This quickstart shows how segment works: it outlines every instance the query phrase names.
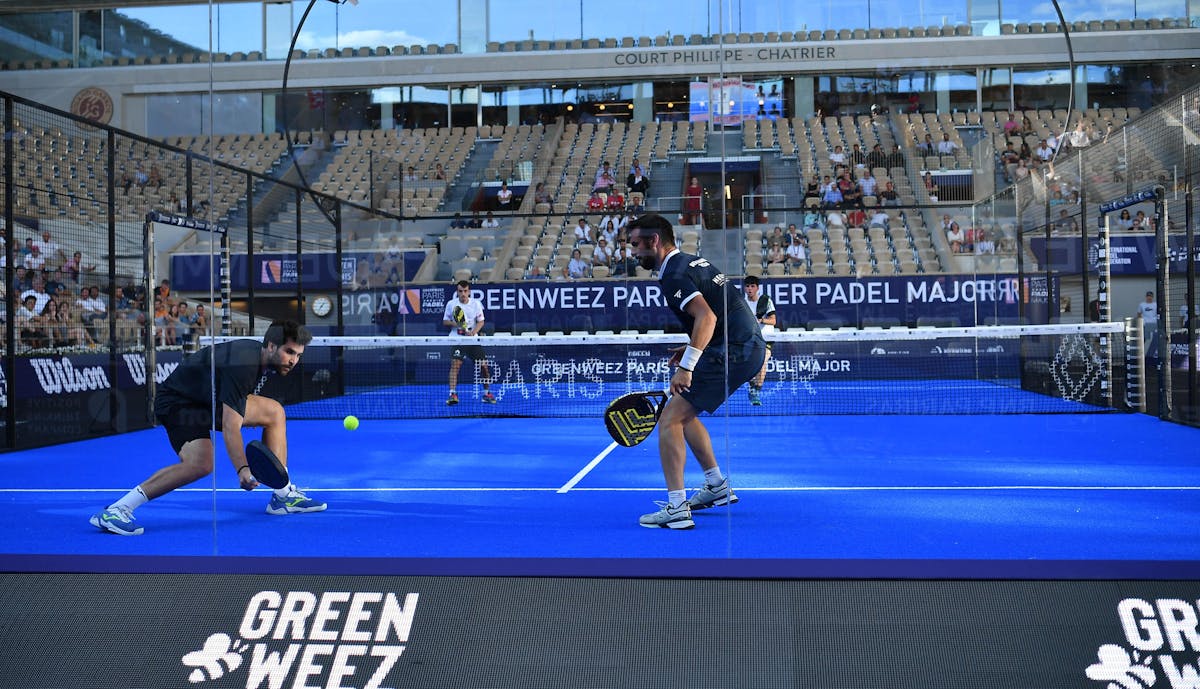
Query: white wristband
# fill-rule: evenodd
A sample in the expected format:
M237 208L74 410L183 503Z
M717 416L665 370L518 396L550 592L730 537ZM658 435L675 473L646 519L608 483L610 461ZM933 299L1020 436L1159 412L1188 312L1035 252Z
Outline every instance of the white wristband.
M679 367L690 372L694 370L702 354L702 350L689 345L688 344L680 360Z

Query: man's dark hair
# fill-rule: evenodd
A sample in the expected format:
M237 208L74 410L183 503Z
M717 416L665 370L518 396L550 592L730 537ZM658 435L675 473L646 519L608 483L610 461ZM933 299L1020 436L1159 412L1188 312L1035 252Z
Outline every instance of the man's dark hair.
M744 285L760 285L759 277L752 275L746 275L743 281Z
M652 213L640 216L632 220L627 224L626 228L631 234L633 229L639 229L652 232L658 235L663 244L675 245L675 240L672 225L666 218L660 215Z
M471 283L467 280L460 280L455 283L457 287L462 287L471 288Z
M278 347L283 346L287 341L292 341L299 345L308 345L312 339L312 334L306 327L294 321L289 320L273 321L268 328L263 338L263 348L272 343Z

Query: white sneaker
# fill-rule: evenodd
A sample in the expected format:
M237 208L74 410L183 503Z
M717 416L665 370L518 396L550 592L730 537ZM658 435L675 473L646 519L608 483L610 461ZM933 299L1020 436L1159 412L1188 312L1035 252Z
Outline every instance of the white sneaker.
M648 528L664 528L680 530L692 529L694 525L689 505L686 501L678 506L672 506L665 502L654 501L661 509L656 512L643 515L639 519L639 525Z
M716 506L722 506L738 502L739 498L733 493L729 485L727 476L720 484L713 486L705 485L699 489L686 501L692 510L701 510Z

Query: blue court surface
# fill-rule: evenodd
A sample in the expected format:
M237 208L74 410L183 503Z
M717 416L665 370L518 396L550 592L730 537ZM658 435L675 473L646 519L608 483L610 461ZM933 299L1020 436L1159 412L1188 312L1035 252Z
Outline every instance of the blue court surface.
M222 449L213 476L147 504L136 513L147 533L136 538L102 534L87 519L174 457L160 428L9 454L1 458L0 505L8 519L2 542L4 569L54 571L220 571L607 576L1169 578L1200 578L1200 431L1140 415L1111 414L706 417L715 448L742 501L731 507L696 512L696 529L681 532L640 528L636 518L665 498L655 436L640 447L608 450L610 441L597 419L468 418L364 422L356 432L343 431L340 420L291 421L289 427L292 479L330 506L322 513L273 516L264 513L268 492L242 492ZM699 485L702 475L689 458L688 485Z

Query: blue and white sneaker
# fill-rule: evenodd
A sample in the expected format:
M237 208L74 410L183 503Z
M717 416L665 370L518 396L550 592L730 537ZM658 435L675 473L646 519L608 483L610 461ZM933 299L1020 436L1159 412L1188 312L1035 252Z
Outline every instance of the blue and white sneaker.
M278 515L325 511L328 504L308 498L300 489L293 488L284 500L274 493L266 509L267 514Z
M141 535L144 531L143 527L136 524L132 513L116 506L111 506L104 511L94 515L89 519L92 525L104 531L125 536Z
M687 501L691 510L702 510L717 506L731 505L738 502L739 498L733 493L727 477L718 484L714 486L706 484L695 492Z
M695 528L688 502L684 502L677 506L672 506L664 501L654 501L661 508L655 512L642 515L639 519L639 525L648 528L664 528L676 530L685 530Z

